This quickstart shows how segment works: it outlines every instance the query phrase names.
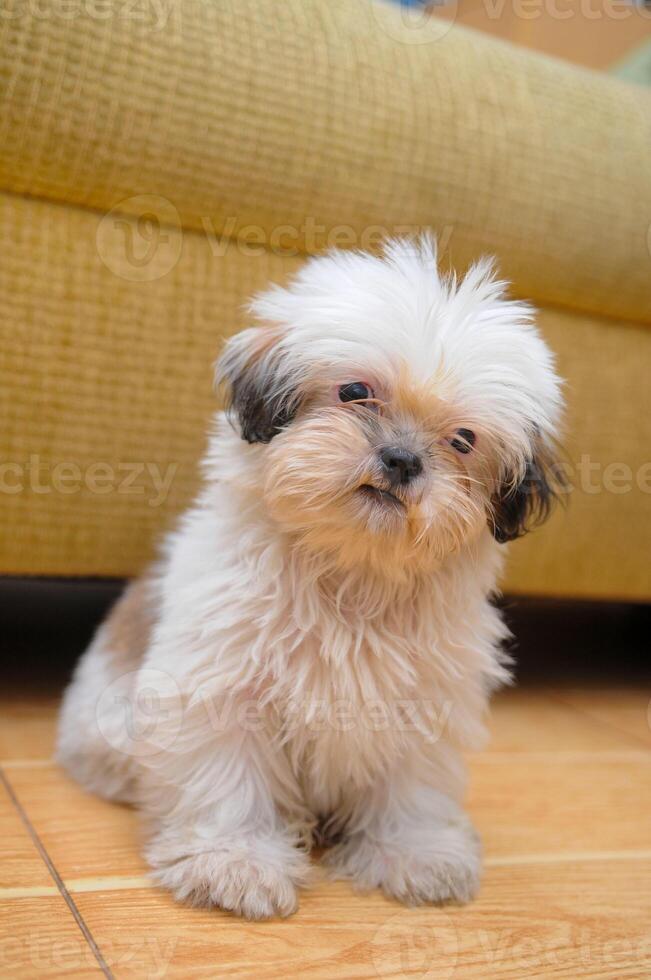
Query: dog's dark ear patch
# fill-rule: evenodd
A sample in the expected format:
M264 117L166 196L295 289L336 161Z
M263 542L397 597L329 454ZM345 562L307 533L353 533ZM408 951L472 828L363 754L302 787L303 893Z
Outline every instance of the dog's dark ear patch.
M285 399L271 397L265 387L264 378L255 378L255 371L250 371L247 376L236 380L232 385L231 390L230 408L237 416L243 438L250 443L269 443L273 437L292 421L296 413L296 406L289 405Z
M274 346L279 334L263 328L253 328L241 332L229 341L217 365L217 380L226 384L226 409L237 418L243 439L250 443L269 443L273 437L292 421L298 408L298 398L278 376L279 366L274 355Z
M541 446L538 439L538 446L532 458L527 462L524 474L519 483L505 480L492 499L492 505L488 523L495 539L501 544L514 540L543 523L549 516L557 500L567 489L567 482L559 464L553 459L549 450Z

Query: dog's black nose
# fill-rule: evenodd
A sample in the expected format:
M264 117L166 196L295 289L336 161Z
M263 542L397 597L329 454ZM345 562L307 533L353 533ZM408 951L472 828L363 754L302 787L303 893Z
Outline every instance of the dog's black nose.
M420 457L415 453L399 447L388 447L380 450L379 456L392 486L404 485L408 483L422 472L422 463Z

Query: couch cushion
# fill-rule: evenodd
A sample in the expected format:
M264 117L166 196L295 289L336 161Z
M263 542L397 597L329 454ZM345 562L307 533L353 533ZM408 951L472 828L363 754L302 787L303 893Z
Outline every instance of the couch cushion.
M139 213L141 195L158 195L170 202L185 227L260 237L272 246L311 251L326 241L365 245L382 231L432 225L448 243L449 261L460 268L481 251L495 252L519 293L534 299L651 323L649 228L651 220L651 94L608 77L530 53L435 19L403 22L400 7L377 0L245 0L230 5L201 0L101 6L102 16L93 16L93 6L40 0L37 11L20 0L12 0L0 23L0 146L0 187L100 209Z

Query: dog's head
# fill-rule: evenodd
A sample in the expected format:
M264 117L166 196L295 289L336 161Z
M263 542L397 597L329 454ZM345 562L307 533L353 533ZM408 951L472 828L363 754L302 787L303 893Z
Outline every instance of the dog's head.
M226 384L230 409L255 461L259 490L271 515L313 549L331 554L346 565L369 559L378 562L434 563L487 528L500 543L514 539L547 515L556 487L552 450L561 406L560 385L550 353L532 323L532 308L505 298L505 285L494 278L490 261L474 265L461 282L439 275L432 240L389 242L382 257L339 251L308 261L287 289L275 287L255 299L252 310L262 325L244 331L229 340L218 366L218 377Z

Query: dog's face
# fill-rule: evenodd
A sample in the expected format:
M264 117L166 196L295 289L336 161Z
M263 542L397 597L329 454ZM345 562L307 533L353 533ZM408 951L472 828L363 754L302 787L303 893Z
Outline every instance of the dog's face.
M228 342L218 372L229 388L230 404L245 441L254 445L261 492L270 513L314 550L331 555L345 565L365 560L430 565L489 528L499 542L511 540L547 513L553 491L551 448L557 429L561 398L551 355L532 324L529 307L504 299L504 285L494 280L487 262L474 267L460 284L440 278L431 241L389 243L383 257L338 252L309 261L288 289L274 288L254 301L253 310L265 325L244 331Z

